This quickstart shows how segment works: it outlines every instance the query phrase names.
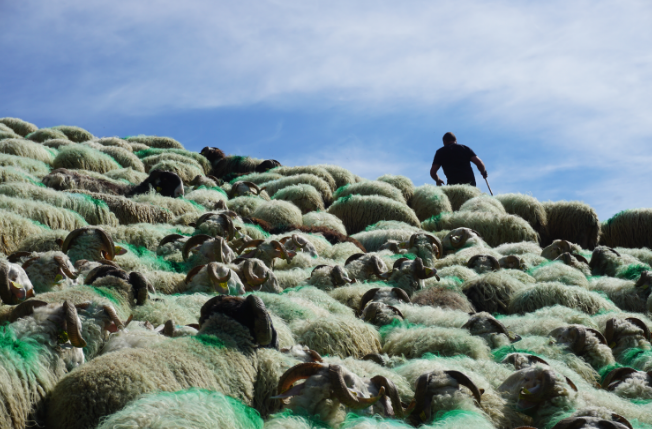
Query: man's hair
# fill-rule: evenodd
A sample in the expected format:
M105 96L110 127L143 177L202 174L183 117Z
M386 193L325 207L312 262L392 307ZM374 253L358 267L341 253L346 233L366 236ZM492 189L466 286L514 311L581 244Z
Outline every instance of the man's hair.
M456 142L456 137L453 133L449 132L448 132L444 134L443 138L443 142L446 143L452 143Z

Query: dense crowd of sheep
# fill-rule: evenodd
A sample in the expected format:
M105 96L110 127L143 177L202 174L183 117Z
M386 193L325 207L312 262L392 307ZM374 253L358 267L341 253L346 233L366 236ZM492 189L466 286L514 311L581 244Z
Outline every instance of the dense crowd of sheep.
M652 428L652 297L652 209L627 210L602 223L592 208L580 202L540 202L528 195L510 194L491 197L468 185L415 187L407 177L387 175L366 181L341 167L327 165L287 167L277 161L230 155L210 146L195 154L170 137L99 138L76 126L40 128L17 118L1 118L0 131L0 428L46 427L51 428L344 428Z

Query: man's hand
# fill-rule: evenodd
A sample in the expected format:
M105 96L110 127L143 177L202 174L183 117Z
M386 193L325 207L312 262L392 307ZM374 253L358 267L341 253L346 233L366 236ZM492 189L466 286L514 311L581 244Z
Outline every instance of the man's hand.
M484 179L485 177L485 180L488 176L488 174L486 170L482 171L481 173Z
M444 181L438 178L436 180L435 178L437 185L438 186L442 186L444 185Z

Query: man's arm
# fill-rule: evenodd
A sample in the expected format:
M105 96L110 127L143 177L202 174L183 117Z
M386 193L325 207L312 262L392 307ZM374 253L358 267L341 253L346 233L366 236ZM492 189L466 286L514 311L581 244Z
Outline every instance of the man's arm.
M483 178L487 178L488 176L485 166L483 162L479 157L475 156L474 156L469 160L472 162L476 165L481 174L482 174Z
M436 185L440 186L444 185L444 181L440 179L437 173L441 165L433 163L432 168L431 166L430 174L433 179L438 184Z

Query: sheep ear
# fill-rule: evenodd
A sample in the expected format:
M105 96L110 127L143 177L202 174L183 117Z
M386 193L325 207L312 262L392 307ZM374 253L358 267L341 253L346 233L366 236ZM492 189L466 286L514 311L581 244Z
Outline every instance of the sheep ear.
M115 254L116 256L121 255L123 255L127 253L128 252L127 249L124 248L120 246L115 246Z
M60 238L57 238L55 241L58 246L61 247L63 246L64 240Z

